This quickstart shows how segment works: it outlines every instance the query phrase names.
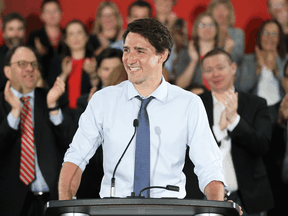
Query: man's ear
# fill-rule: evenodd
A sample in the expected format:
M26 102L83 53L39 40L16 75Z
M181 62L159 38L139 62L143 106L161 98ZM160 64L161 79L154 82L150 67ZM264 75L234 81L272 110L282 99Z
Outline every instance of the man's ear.
M237 65L234 61L231 66L232 67L233 75L235 75L237 70Z
M4 73L7 79L10 80L11 78L11 67L9 66L5 66L4 69Z
M169 53L168 49L165 49L165 51L163 53L159 54L159 60L158 58L159 64L161 61L162 65L164 61L165 62L168 57Z

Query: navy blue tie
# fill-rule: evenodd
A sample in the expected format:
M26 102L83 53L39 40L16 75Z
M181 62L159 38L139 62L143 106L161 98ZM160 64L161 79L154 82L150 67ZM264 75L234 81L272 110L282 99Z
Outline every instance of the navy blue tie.
M150 97L146 99L142 99L140 96L135 97L142 101L138 116L139 125L137 130L136 139L135 163L134 186L134 191L137 196L143 188L151 186L150 185L150 136L149 119L148 114L146 109L148 104L154 97ZM145 197L149 196L149 192L148 194L146 190L141 194L145 196Z

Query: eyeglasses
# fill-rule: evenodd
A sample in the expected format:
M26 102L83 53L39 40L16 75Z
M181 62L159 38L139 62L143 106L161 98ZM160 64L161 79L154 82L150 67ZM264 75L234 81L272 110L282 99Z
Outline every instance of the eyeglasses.
M271 35L269 36L273 37L278 37L279 34L274 32L263 31L262 34L265 36Z
M30 63L33 69L38 69L38 62L36 61L30 62L23 60L20 61L15 62L9 64L11 65L14 64L18 64L18 66L22 69L26 69Z
M203 23L199 23L198 26L200 28L215 28L215 24L213 23L206 23L208 24Z

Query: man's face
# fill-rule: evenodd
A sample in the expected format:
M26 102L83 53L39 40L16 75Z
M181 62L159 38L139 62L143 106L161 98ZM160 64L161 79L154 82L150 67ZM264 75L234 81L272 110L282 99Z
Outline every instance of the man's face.
M35 54L29 49L25 47L19 47L15 52L12 57L10 63L12 65L4 67L5 74L10 81L13 88L20 92L27 93L35 89L38 79L38 74L39 72L37 68L36 69L32 67L30 63L24 67L22 66L27 62L36 62L37 64L37 60Z
M41 18L46 25L55 26L59 26L61 21L62 14L61 9L60 9L58 4L54 2L49 2L44 5L43 10L41 16Z
M150 82L152 83L159 79L162 75L162 63L166 60L167 56L166 50L163 54L156 54L156 49L149 43L148 39L144 38L139 34L130 32L127 36L125 41L124 48L123 58L122 58L124 66L128 75L128 79L135 85L147 84L148 87Z
M231 63L228 58L225 54L217 54L219 55L212 56L204 59L203 64L203 74L210 86L211 90L219 93L227 91L227 90L233 86L234 80L234 76L236 72L237 67L235 63Z
M268 4L268 8L269 12L272 17L272 18L277 19L278 15L278 14L282 12L282 10L287 10L287 5L286 0L269 0Z
M119 67L122 63L120 59L116 57L112 58L107 58L103 60L102 61L97 72L98 72L98 76L99 76L104 86L107 87L107 83L109 82L109 78L111 73L115 68Z
M10 49L17 46L22 45L23 45L25 34L25 30L24 25L20 20L16 19L9 21L6 25L4 30L3 31L3 36L5 40L5 43L9 48Z
M137 19L140 19L149 18L149 9L146 7L133 6L131 9L130 16L128 18L128 23L130 23Z

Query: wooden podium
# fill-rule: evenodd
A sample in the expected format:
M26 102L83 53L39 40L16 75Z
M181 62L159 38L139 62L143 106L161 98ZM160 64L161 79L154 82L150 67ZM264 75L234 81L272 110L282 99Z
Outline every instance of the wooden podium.
M45 212L45 216L78 216L83 215L87 216L102 215L175 215L210 215L204 213L213 213L218 215L229 216L239 216L240 209L236 203L230 202L209 201L203 200L176 199L170 198L152 198L148 199L142 198L108 198L106 199L94 199L51 201L46 204Z

